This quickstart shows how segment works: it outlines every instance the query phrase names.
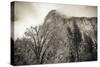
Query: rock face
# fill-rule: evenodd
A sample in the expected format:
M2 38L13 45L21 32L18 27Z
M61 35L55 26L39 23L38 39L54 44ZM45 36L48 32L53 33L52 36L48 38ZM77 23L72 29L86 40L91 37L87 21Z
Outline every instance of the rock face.
M47 49L45 54L44 57L43 63L58 63L71 62L88 61L92 61L97 60L97 18L95 17L67 17L61 14L55 10L53 10L49 12L45 19L43 26L43 31L47 26L48 28L48 29L52 31L51 34L48 39L50 39L49 43L48 41L48 46L49 48Z

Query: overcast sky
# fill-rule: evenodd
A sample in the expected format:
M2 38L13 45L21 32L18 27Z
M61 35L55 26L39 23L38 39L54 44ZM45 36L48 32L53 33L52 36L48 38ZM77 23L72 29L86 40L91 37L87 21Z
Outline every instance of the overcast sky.
M15 6L14 10L15 8L14 17L15 15L14 19L15 17L14 26L14 39L16 39L18 37L22 37L26 29L27 28L31 26L35 26L40 25L44 22L44 19L47 14L50 10L55 9L62 13L63 14L67 15L65 16L69 16L84 17L97 17L97 7L93 6L89 6L75 5L57 4L42 3L36 3L22 2L15 2Z

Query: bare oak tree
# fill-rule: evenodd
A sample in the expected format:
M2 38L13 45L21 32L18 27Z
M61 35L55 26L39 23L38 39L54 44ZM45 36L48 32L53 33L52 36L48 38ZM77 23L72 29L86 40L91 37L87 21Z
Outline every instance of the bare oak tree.
M42 29L43 27L42 26L38 26L34 27L31 26L29 29L28 27L25 33L26 36L30 38L31 38L31 39L33 43L33 44L30 45L36 56L37 64L42 64L43 62L43 58L45 53L47 49L48 48L47 43L49 40L50 39L47 39L50 34L51 31L47 28L49 27L44 28L46 29Z

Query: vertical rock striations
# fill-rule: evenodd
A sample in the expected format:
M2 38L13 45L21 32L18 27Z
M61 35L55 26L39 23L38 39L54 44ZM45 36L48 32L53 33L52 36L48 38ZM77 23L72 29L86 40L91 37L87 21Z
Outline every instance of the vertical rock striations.
M45 54L44 61L44 63L52 63L71 62L86 61L97 60L97 18L95 17L66 17L55 10L53 10L49 12L45 19L43 26L43 31L46 27L50 28L48 29L53 31L52 32L48 39L50 39L50 41L48 43L49 48L48 49Z

